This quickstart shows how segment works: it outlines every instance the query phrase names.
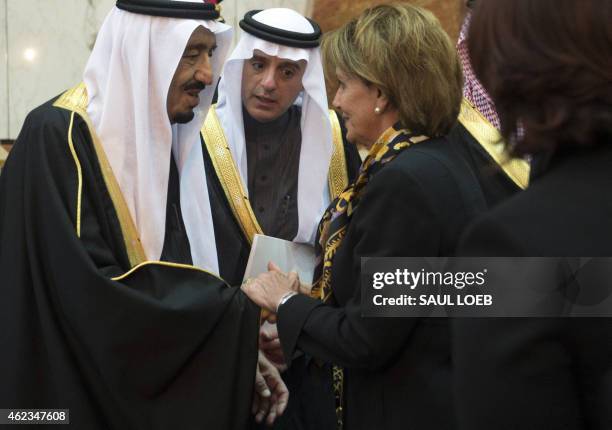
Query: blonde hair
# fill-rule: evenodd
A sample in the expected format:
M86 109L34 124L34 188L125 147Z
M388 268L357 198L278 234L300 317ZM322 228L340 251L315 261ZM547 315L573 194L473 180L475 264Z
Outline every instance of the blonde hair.
M324 36L322 50L326 73L334 80L336 67L348 75L360 78L367 84L373 84L385 95L399 112L400 122L413 131L433 136L445 135L455 123L459 112L462 95L462 72L455 48L433 14L422 8L408 4L379 5L369 9L337 30Z

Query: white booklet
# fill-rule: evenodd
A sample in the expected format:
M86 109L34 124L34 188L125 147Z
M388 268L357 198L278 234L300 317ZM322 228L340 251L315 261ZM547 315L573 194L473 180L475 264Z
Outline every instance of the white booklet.
M244 276L244 280L254 277L261 273L268 271L267 266L270 261L274 262L284 272L295 271L298 273L300 281L305 284L311 284L313 279L315 264L315 255L314 248L307 244L296 243L273 237L264 235L256 234L254 238L246 269Z

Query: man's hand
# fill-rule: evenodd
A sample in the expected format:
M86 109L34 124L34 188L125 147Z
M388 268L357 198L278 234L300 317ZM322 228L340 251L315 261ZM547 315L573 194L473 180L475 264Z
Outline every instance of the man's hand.
M264 354L260 351L258 361L255 384L255 390L252 407L252 412L255 416L256 422L260 423L265 419L267 425L271 426L277 417L283 414L288 402L289 392L280 375L279 371L265 358Z
M278 329L276 324L264 323L260 329L259 338L259 345L260 351L264 353L265 357L281 372L285 371L287 368L281 346L280 340L278 334Z

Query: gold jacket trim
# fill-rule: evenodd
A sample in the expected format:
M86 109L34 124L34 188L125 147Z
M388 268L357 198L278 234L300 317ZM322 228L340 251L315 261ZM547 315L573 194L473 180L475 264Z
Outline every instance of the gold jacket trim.
M234 161L224 133L218 117L216 113L216 105L210 106L210 108L201 131L204 143L212 161L217 176L221 184L230 207L243 232L249 244L252 244L255 234L264 234L255 216L249 201L248 196L244 189L239 173Z
M83 82L67 91L60 96L53 105L57 107L65 109L77 114L83 118L89 130L100 165L105 183L108 190L117 214L130 264L132 268L145 261L146 257L136 228L122 193L106 156L86 110L88 102L87 90ZM72 141L72 128L69 129L69 146ZM79 221L78 229L80 230L80 208L78 208L79 214L77 218ZM74 150L73 156L77 162L78 158ZM77 199L80 207L80 194ZM71 146L71 152L75 148Z
M461 109L458 120L487 152L514 183L522 189L527 188L529 182L530 166L528 162L519 158L510 158L505 152L501 134L468 100L464 98L461 105Z
M82 197L82 170L81 165L75 150L72 137L72 133L74 122L74 118L75 112L71 112L68 134L68 144L76 167L78 182L77 200L76 217L76 227L77 237L81 237L81 219Z
M329 115L332 131L333 151L328 174L328 183L330 195L332 201L340 195L349 184L348 174L341 129L340 124L336 112L330 109L329 111Z
M180 269L185 269L192 270L208 274L221 281L227 286L229 286L226 281L221 278L213 273L197 267L190 265L175 263L159 261L146 261L137 265L125 273L116 277L111 278L111 280L116 281L120 281L124 280L133 274L138 270L144 267L155 265L166 267L170 267Z

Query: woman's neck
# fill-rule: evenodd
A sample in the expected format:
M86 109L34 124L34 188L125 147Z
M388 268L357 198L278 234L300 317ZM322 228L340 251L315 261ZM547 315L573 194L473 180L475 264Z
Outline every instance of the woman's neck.
M380 118L379 125L376 129L376 134L371 133L377 137L369 142L364 142L363 146L369 150L376 142L384 132L395 124L399 121L399 114L396 110L380 113Z

